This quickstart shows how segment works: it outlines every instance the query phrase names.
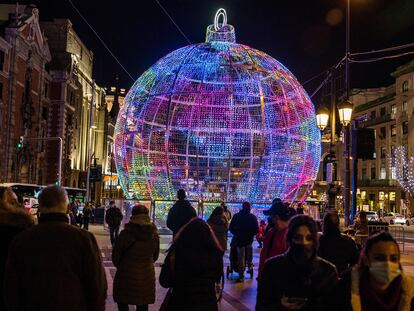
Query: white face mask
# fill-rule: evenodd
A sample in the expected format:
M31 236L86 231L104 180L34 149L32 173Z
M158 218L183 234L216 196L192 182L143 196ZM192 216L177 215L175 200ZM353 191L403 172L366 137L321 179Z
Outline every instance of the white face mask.
M381 261L377 262L372 262L369 267L370 275L379 283L385 287L389 287L387 286L397 277L401 274L400 265L397 263L395 263L387 261Z

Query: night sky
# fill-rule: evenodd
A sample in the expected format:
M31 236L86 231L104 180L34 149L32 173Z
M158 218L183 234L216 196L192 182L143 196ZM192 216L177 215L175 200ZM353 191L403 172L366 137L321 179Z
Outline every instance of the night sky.
M345 8L346 0L298 0L283 1L277 0L232 1L200 0L159 0L164 6L192 43L204 42L206 27L212 23L216 10L221 7L227 9L228 23L235 27L237 41L268 53L289 68L298 79L302 82L323 71L339 61L345 55ZM188 44L154 0L130 0L104 1L72 0L77 7L109 46L135 80L152 64L169 52ZM414 0L351 0L351 52L357 52L383 48L414 42ZM115 74L119 73L121 86L129 87L133 82L121 69L82 20L67 0L31 1L39 7L41 20L50 20L54 18L69 18L74 25L76 31L85 44L94 52L94 73L98 84L105 86L113 83ZM414 59L414 55L392 60L387 60L370 64L351 64L351 86L356 88L384 86L393 82L389 74L396 66ZM323 77L304 86L311 94Z

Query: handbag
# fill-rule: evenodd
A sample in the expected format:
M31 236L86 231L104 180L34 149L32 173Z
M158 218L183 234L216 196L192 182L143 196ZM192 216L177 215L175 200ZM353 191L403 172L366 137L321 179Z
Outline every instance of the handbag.
M170 288L174 286L175 280L175 250L173 246L171 246L170 250L169 250L167 255L161 268L159 279L160 285L165 288Z

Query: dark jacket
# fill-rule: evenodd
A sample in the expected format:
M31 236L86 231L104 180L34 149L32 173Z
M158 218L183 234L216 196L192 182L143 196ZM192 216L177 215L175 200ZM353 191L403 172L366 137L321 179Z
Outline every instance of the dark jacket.
M354 265L358 262L359 256L359 252L356 243L349 237L341 234L338 229L338 231L329 232L324 234L320 237L319 242L318 256L334 264L336 267L339 275L350 267Z
M227 233L229 224L227 219L226 216L222 215L216 215L214 216L209 218L207 222L209 224L213 231L221 246L223 251L227 250Z
M148 215L147 221L137 222L131 218L131 222L125 225L125 229L121 232L112 252L112 260L117 270L114 280L113 293L113 297L115 302L132 305L143 305L155 303L155 277L154 262L158 259L159 253L159 238L156 226L150 222Z
M213 238L211 230L205 222L201 219L195 218L179 232L174 238L174 242L167 256L166 260L168 260L173 251L175 257L174 272L164 270L164 265L160 275L160 284L164 287L173 287L171 299L168 307L168 311L213 311L217 310L217 304L215 292L215 282L219 280L223 272L223 263L222 259L223 253L219 246Z
M51 310L68 311L105 310L105 304L107 285L99 249L94 236L89 232L68 224L68 218L66 214L55 213L57 214L42 214L39 219L39 225L31 227L18 235L11 244L6 267L5 282L5 299L9 311L22 310Z
M332 302L336 304L337 306L335 310L340 311L362 311L361 294L362 289L361 288L361 272L358 266L354 266L353 268L348 270L343 274L341 279L335 288L334 295L331 296ZM401 292L400 290L401 296L398 306L397 311L414 311L414 282L412 278L403 273L400 280ZM364 298L367 299L368 295L364 295Z
M240 247L247 246L252 244L255 236L258 232L258 222L256 217L247 210L242 209L232 217L229 229L233 236L234 234L231 245L235 247Z
M0 243L2 251L0 253L0 294L3 293L3 284L5 271L6 261L8 254L9 247L13 239L17 234L30 227L34 224L34 220L23 208L19 209L12 207L0 207ZM6 310L2 294L0 296L0 311Z
M105 221L108 225L110 227L119 227L121 223L123 216L121 210L115 206L111 206L106 212L105 217Z
M178 200L172 207L169 211L167 218L166 224L168 228L172 231L174 236L178 232L180 228L191 220L193 218L198 216L195 210L192 206L189 201L185 200Z
M304 298L308 299L306 307L301 309L303 311L312 311L337 310L327 304L328 298L333 288L337 281L337 275L335 267L330 263L318 257L314 257L305 265L301 265L295 264L288 250L285 254L271 258L267 260L258 283L256 311L269 311L273 310L282 311L288 310L281 305L281 300L283 296L287 297Z

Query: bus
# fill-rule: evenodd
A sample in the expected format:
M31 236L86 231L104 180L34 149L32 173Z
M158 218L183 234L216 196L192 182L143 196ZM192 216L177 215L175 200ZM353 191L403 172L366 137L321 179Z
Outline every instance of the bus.
M23 198L24 206L30 213L35 214L36 212L34 206L37 206L38 202L38 196L41 190L47 186L42 185L19 183L0 183L0 187L9 187L19 196ZM86 202L86 190L84 189L68 187L63 187L66 191L68 195L69 201L70 203L74 200L78 200L81 202Z

